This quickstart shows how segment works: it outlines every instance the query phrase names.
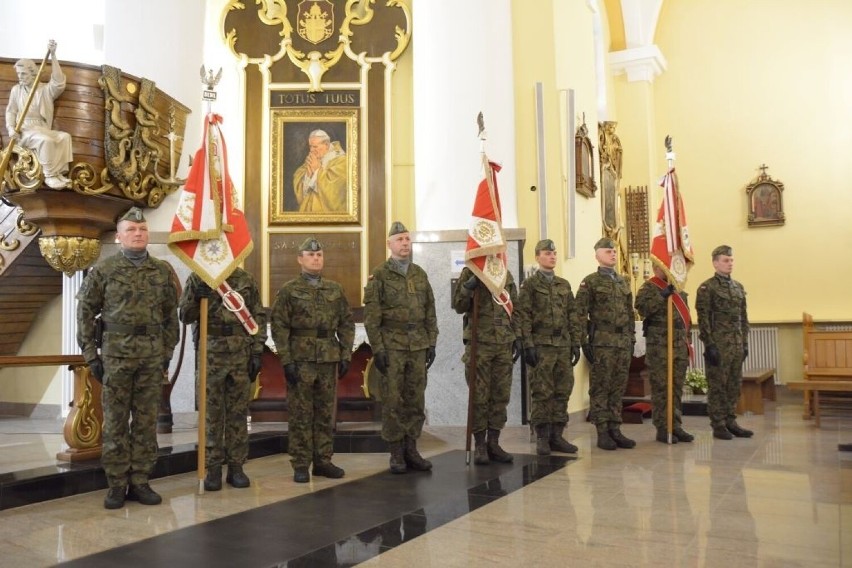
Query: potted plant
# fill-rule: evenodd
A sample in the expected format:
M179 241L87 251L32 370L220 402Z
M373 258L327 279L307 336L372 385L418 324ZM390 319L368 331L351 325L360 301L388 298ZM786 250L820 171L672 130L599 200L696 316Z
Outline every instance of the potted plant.
M685 390L689 389L693 394L706 394L708 387L707 379L704 372L697 368L689 367L687 370L684 384Z

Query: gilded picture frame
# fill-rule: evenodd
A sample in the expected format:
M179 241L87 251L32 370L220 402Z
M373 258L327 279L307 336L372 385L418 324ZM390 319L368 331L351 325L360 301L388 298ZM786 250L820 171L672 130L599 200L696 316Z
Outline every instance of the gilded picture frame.
M575 136L575 140L576 192L588 198L594 198L597 188L594 174L595 170L593 151L593 146L588 135L588 130L584 121L577 129Z
M786 220L783 205L783 198L784 184L779 181L773 179L765 173L765 166L764 171L752 183L748 184L746 188L748 215L747 220L749 227L770 226L784 225Z
M272 109L271 124L270 165L271 169L269 223L275 224L313 223L317 224L340 223L357 223L359 219L360 187L359 164L359 108L299 107Z

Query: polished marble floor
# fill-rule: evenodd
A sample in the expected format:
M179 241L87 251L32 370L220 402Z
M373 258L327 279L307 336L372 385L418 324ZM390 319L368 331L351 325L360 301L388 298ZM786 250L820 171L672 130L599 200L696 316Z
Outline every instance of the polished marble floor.
M276 566L493 566L750 566L852 567L852 453L838 451L838 444L852 442L852 415L826 419L820 429L801 419L800 397L780 393L778 403L768 403L766 415L742 417L741 424L756 431L754 439L713 440L705 417L686 416L684 425L697 436L695 443L669 446L654 441L651 423L624 426L625 433L639 440L637 449L606 452L594 448L594 429L586 423L571 422L566 436L581 448L577 459L542 476L524 477L528 482L475 508L459 499L456 518L415 531L416 538L397 538L393 546L381 545L383 534L363 527L369 538L351 539L328 557L316 555L303 562L278 562ZM181 534L180 529L221 526L272 505L283 514L308 501L358 488L353 482L376 486L386 473L387 457L382 454L337 454L335 461L348 471L342 480L316 479L305 485L294 484L286 454L254 459L245 467L253 482L251 488L198 495L194 472L156 480L151 483L164 496L164 505L148 508L133 502L117 512L102 509L103 490L0 512L0 566L48 566L72 560L85 567L86 556L133 544L135 551L156 550L157 537ZM51 463L61 447L61 423L0 418L0 473ZM462 459L463 439L463 428L427 428L421 447L440 464ZM528 428L514 426L503 433L504 447L518 454L531 454ZM407 474L411 488L399 487L396 494L449 485L435 478ZM232 545L247 552L241 566L269 566L252 562L251 548L265 546L241 532ZM342 517L367 517L357 508L327 507L329 528ZM191 442L196 431L176 425L176 433L160 440L161 445ZM161 565L154 556L138 563L130 556L116 559L117 565ZM282 426L254 424L253 431ZM418 515L405 516L417 525ZM286 535L289 527L282 523L281 534ZM328 543L341 542L336 534Z

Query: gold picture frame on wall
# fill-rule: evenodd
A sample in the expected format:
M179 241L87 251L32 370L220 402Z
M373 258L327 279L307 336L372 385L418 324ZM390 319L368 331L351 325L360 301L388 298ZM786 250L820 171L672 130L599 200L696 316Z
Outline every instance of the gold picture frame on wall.
M771 178L766 172L767 166L761 165L761 174L746 187L748 214L747 221L749 227L762 226L776 226L785 224L785 215L783 205L783 198L784 184Z
M357 223L359 219L360 187L359 168L359 108L297 107L272 109L270 156L271 177L270 184L270 224L310 223Z
M575 160L576 182L576 191L582 195L589 198L594 197L597 190L594 174L595 169L594 165L593 150L593 146L588 135L588 130L583 116L583 122L577 129L575 135Z

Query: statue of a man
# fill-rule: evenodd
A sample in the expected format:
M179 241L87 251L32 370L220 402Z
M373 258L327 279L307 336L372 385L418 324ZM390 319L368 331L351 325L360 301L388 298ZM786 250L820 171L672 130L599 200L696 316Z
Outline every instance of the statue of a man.
M50 40L48 46L51 63L51 74L49 82L36 85L38 68L31 59L22 59L16 62L15 67L19 81L11 90L5 116L9 136L17 141L19 145L31 149L36 155L43 168L46 183L50 188L58 189L69 186L70 181L65 175L73 158L71 135L62 131L52 130L55 100L65 89L66 79L55 57L56 41ZM15 130L32 88L37 89L19 131Z

